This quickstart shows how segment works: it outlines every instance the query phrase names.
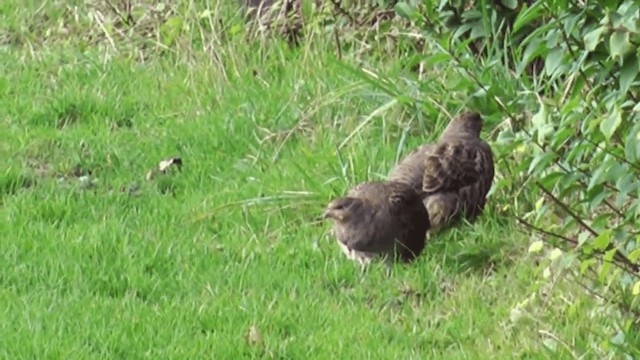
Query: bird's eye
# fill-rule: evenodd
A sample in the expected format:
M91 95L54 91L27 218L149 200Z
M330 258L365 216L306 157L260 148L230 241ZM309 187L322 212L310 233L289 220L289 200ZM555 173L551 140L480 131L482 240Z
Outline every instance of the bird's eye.
M394 194L389 197L389 201L394 204L396 204L404 202L405 200L404 196L400 194Z

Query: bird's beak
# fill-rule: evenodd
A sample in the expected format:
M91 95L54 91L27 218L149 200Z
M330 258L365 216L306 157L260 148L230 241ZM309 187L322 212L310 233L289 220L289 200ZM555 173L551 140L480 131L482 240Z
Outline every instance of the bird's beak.
M325 219L329 218L331 214L331 211L332 210L328 209L324 211L321 218L324 219Z

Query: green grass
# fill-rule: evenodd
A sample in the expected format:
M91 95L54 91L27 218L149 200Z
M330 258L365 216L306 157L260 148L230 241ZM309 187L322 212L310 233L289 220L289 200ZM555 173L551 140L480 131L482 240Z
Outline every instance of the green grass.
M9 359L56 358L290 358L399 358L478 359L501 358L543 359L572 358L571 352L591 358L605 351L595 334L617 334L605 315L587 311L593 300L564 282L552 290L560 295L530 312L531 320L512 324L510 310L541 288L540 271L526 252L530 241L501 210L509 196L498 192L490 198L487 213L475 223L447 232L428 245L423 256L412 266L396 266L390 275L378 264L363 273L343 256L318 217L326 203L360 181L383 178L400 156L419 144L435 138L448 117L443 114L427 117L399 104L368 118L392 99L365 82L336 59L332 44L317 38L294 50L274 40L263 45L238 38L221 46L222 62L196 46L185 54L154 54L142 63L125 50L116 55L105 45L85 46L84 40L62 38L29 43L7 41L0 53L0 121L3 140L0 148L2 233L0 244L0 357ZM4 33L29 38L17 25L29 18L12 2L3 6ZM160 160L179 155L185 163L181 171L145 181L145 176ZM398 59L383 56L373 67L391 77L404 74ZM452 97L434 94L452 114L466 106ZM252 326L259 330L261 342L247 341L247 333ZM61 17L58 3L40 11Z

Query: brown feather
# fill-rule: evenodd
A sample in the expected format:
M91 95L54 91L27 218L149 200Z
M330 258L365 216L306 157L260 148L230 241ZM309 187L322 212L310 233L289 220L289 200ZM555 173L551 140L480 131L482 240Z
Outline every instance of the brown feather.
M324 215L334 221L333 229L337 240L347 256L362 263L367 263L378 257L386 257L388 261L399 260L405 262L411 261L421 253L425 245L425 236L430 225L428 213L420 197L413 188L403 183L374 181L360 184L349 190L346 197L333 200L329 205Z
M426 144L413 151L392 170L388 180L402 182L410 186L420 194L429 213L433 233L448 226L451 221L463 217L472 220L483 210L486 202L486 196L492 185L494 174L493 156L490 146L479 137L482 126L482 119L478 113L466 112L453 119L435 144Z

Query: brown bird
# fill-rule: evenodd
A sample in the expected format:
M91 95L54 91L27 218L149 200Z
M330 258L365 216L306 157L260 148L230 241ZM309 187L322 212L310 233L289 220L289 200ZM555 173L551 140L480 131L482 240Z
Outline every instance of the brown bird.
M483 211L486 201L486 196L491 187L494 176L494 166L491 148L480 136L484 121L479 114L474 112L465 112L452 119L442 134L438 142L434 144L426 144L414 150L393 169L389 177L390 181L402 182L412 187L422 198L429 214L431 225L430 234L441 230L453 221L463 217L472 221Z
M372 181L360 184L348 191L347 196L331 201L323 216L333 221L333 231L342 250L348 258L365 265L377 258L384 258L388 265L397 260L404 262L409 262L416 258L422 251L425 245L426 233L429 227L429 217L420 197L410 186L397 182Z
M297 45L302 35L302 29L303 25L302 18L302 0L239 0L245 6L249 20L257 20L257 30L263 31L270 29L276 29L288 40L291 45Z

